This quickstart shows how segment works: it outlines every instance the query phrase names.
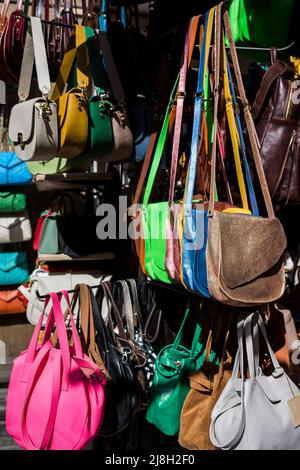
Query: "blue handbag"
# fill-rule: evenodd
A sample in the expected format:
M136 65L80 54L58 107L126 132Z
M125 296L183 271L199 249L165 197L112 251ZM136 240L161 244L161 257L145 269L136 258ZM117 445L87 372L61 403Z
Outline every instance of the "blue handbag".
M182 281L186 288L192 291L200 294L205 298L211 298L208 286L206 253L208 232L208 212L203 206L197 210L192 205L192 201L196 175L198 153L200 138L200 127L202 112L204 84L204 73L207 67L207 54L205 58L205 49L208 50L211 40L211 28L207 27L209 16L207 15L205 21L205 26L199 68L197 90L195 100L194 116L191 149L191 155L189 164L187 185L184 203L184 221L182 237L181 270L182 274ZM235 117L237 131L240 141L241 160L243 164L251 207L253 216L259 215L251 174L247 159L243 134L239 116L237 109L237 103L227 58L225 66L228 72L229 84L233 109L235 109L234 117ZM214 139L216 141L216 129ZM227 107L231 103L226 103Z
M32 182L32 176L27 168L26 163L22 161L18 158L14 152L0 152L0 185L23 185L28 184Z
M22 284L28 280L29 274L28 266L27 253L25 252L4 252L0 254L0 285L18 285Z

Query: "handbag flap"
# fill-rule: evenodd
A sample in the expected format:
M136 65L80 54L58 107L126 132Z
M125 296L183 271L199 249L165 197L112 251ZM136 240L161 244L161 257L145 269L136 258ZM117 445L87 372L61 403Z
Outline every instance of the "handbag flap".
M0 253L0 272L8 272L14 269L23 265L27 265L27 256L25 252L13 252L11 253Z
M44 100L41 96L37 98L33 99L19 103L12 108L9 124L9 135L13 143L18 143L18 134L22 132L22 138L24 142L30 141L33 137L34 129L35 103L44 102ZM23 117L26 116L26 119Z
M220 249L219 260L221 270L221 274L225 284L232 289L243 285L259 277L275 266L280 260L286 247L286 239L284 231L280 222L277 218L265 218L246 215L215 212L211 221L218 224Z
M60 97L58 106L59 118L59 125L61 129L65 124L66 119L68 114L72 115L72 119L76 119L76 115L78 111L78 100L82 95L81 91L77 88L74 88L69 91L65 93Z
M14 290L10 291L0 291L0 301L5 302L7 303L15 300L18 299L18 290Z
M10 169L19 165L24 165L24 162L19 159L14 152L0 152L0 168L6 169Z
M68 290L72 289L72 276L69 272L64 274L58 274L46 276L41 276L37 278L37 285L36 289L37 289L40 295L45 295L51 292L59 292L63 289Z

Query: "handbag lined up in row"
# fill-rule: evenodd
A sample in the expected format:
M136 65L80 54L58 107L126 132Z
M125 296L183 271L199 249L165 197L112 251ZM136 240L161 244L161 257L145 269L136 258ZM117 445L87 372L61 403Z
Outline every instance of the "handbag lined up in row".
M186 36L184 58L178 82L173 89L170 103L155 150L143 198L143 212L141 220L142 232L138 254L142 268L152 279L170 283L180 282L189 290L209 299L214 299L233 306L253 306L276 300L283 294L285 283L282 255L286 247L285 235L280 222L275 216L261 161L252 117L247 103L227 12L224 13L224 27L220 16L214 20L217 11L211 10L206 16L201 46L197 88L195 98L191 152L183 201L174 203L174 192L179 149L186 76L188 68L190 50L194 47L195 35L198 29L199 17L193 18ZM222 138L219 128L219 100L222 84L226 105L226 116L229 128L236 174L242 207L232 199L228 180L224 174L228 200L225 204L218 199L216 172L222 157ZM193 196L197 165L203 166L201 147L205 142L204 137L200 140L208 124L208 115L203 106L207 94L206 79L210 76L209 60L212 54L210 50L214 23L214 59L216 66L210 95L213 99L213 129L211 129L212 145L210 162L209 195ZM257 204L238 113L234 108L237 104L225 46L225 30L228 37L234 70L252 151L256 173L266 209L267 217L262 216ZM149 204L149 199L168 133L168 128L174 125L174 131L168 202ZM205 149L204 160L209 158L209 149ZM196 203L201 204L201 209L193 208ZM143 170L140 178L146 177ZM160 220L159 229L156 220ZM251 204L249 209L248 196ZM176 113L174 118L175 102Z

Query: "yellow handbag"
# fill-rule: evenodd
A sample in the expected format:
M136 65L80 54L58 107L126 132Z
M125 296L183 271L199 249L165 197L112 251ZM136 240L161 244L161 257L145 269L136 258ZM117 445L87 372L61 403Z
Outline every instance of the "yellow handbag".
M69 49L65 54L60 69L59 75L52 92L52 100L56 101L58 106L59 136L59 150L57 154L60 157L71 159L80 155L86 147L88 136L88 99L87 88L89 83L88 74L88 59L85 38L84 26L75 25L75 33L71 36ZM75 58L76 58L77 86L64 93Z

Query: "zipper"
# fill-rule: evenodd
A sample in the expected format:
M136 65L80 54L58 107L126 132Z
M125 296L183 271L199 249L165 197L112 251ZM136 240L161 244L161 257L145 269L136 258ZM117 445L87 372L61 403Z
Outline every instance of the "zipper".
M292 82L290 81L288 81L288 94L286 102L286 107L284 115L284 118L288 118L290 117L290 113L292 100L292 93L293 89Z
M281 168L280 173L275 186L272 192L272 193L271 197L273 198L276 192L277 191L282 178L283 174L286 164L291 149L294 144L296 137L296 130L294 129L291 136L283 162Z

